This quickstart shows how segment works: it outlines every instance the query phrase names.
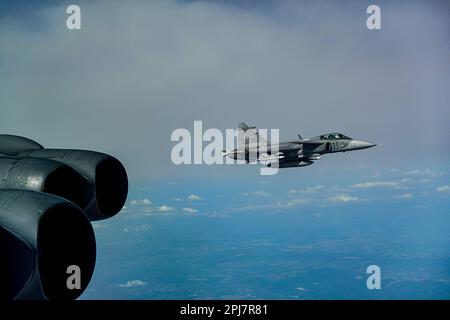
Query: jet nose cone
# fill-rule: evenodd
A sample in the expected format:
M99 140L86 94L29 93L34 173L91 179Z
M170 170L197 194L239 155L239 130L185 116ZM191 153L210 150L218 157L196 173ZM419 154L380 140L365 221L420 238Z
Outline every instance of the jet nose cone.
M370 143L370 142L354 140L352 144L355 150L356 149L361 149L370 148L376 146L376 144Z

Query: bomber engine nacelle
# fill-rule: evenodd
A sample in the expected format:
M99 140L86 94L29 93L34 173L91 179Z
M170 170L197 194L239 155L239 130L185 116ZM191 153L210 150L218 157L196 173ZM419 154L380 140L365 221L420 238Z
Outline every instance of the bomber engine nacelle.
M88 216L92 220L102 220L111 217L119 212L125 203L127 197L128 187L128 181L126 172L122 164L115 158L106 154L92 151L51 149L41 149L37 150L25 151L18 154L21 157L29 157L43 159L51 159L67 165L71 167L86 178L91 186L89 189L91 198L88 204L83 208Z
M89 221L106 219L118 213L125 203L128 191L128 178L124 167L117 159L109 155L92 151L53 149L45 149L39 144L27 138L9 135L0 135L0 299L75 299L86 289L94 270L96 255L95 235ZM80 284L77 288L69 288L67 283L71 270L71 266L79 269L81 275Z
M47 159L8 157L0 157L0 189L17 189L41 192L52 194L62 197L76 204L81 208L85 208L91 200L91 186L88 180L72 168L60 162Z
M79 207L62 198L43 193L23 190L4 189L0 191L0 299L75 299L85 290L91 278L94 269L96 257L96 246L94 233L91 225L87 217ZM80 271L80 289L71 289L67 285L68 275L67 271L70 266L77 266Z

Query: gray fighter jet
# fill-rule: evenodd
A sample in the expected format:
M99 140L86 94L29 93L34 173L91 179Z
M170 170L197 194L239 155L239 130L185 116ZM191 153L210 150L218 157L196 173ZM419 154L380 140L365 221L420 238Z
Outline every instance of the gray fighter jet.
M313 164L315 160L320 160L323 154L359 150L374 147L376 144L353 139L341 133L330 133L305 139L298 135L298 139L274 144L260 136L256 128L241 122L239 128L242 139L238 139L238 147L230 151L224 151L222 155L238 160L245 160L245 162L259 162L271 167L279 168L298 167L303 167Z

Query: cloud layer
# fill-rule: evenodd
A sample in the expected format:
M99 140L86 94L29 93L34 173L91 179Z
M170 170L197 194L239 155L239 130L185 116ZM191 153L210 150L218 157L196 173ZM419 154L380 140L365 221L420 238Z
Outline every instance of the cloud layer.
M123 288L131 288L136 287L145 286L147 283L141 280L130 280L125 283L117 285Z
M391 3L383 8L383 31L370 33L365 26L365 3L351 5L334 2L315 2L277 1L261 8L226 6L216 2L137 1L130 2L108 1L82 2L82 31L68 31L65 27L65 6L40 7L25 19L4 16L0 22L0 105L0 126L4 132L29 136L50 147L91 148L115 154L125 162L133 180L173 174L183 174L195 168L175 167L170 162L170 133L177 127L191 128L194 120L204 120L209 127L230 128L243 119L263 128L281 128L282 137L295 137L298 132L308 135L337 130L359 138L379 142L381 152L364 152L352 155L354 163L378 163L382 160L428 157L449 158L448 128L450 92L447 87L450 79L449 24L445 4L438 2L433 6L413 1ZM215 173L227 173L225 168L210 168Z

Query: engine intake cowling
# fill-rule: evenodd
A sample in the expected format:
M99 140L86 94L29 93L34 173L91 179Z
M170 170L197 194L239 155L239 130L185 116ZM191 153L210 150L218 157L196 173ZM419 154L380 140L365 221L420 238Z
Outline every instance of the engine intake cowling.
M22 152L18 155L24 157L42 158L55 160L69 166L82 175L90 182L91 186L90 202L84 208L88 217L92 220L99 220L106 219L118 213L122 208L126 201L128 190L128 180L125 168L117 159L109 155L93 151L54 149L42 149Z
M46 159L8 157L0 157L0 189L18 189L49 193L62 197L74 203L83 208L89 204L92 191L90 190L91 186L87 179L70 167L60 162Z
M95 267L96 251L95 236L91 225L87 217L79 207L57 196L32 191L4 189L0 192L0 299L75 299L85 290L92 276ZM80 271L80 288L70 288L67 284L69 266L77 266Z

